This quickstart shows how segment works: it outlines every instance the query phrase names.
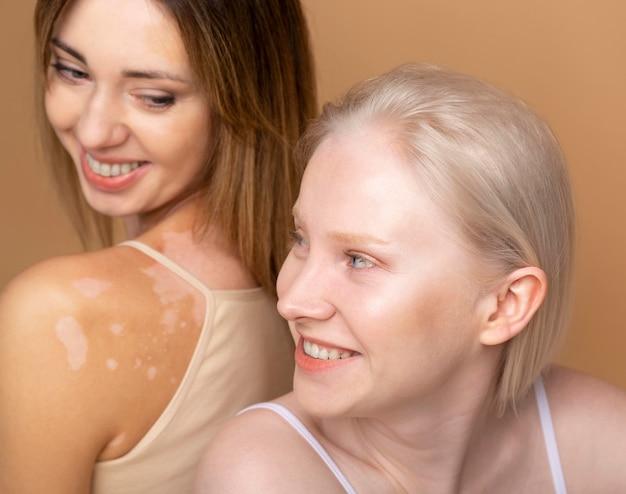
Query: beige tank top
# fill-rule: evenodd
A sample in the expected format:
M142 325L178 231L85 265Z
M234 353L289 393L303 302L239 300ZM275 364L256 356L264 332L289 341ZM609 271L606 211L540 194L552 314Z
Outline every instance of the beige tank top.
M162 264L202 293L206 302L205 320L196 347L184 376L172 399L158 419L136 446L123 457L97 463L94 472L92 492L96 494L184 494L191 491L197 465L207 444L222 422L250 404L271 399L291 390L293 370L293 344L286 324L276 312L275 301L260 288L244 290L210 290L192 275L163 255L142 243L133 241L122 244L138 249Z

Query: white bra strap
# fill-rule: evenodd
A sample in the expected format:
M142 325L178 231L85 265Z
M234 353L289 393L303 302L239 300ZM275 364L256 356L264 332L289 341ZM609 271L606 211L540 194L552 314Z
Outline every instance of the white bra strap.
M539 376L533 385L537 403L544 440L555 491L556 494L567 494L566 487L559 454L548 399L542 377Z
M259 403L246 408L240 411L238 415L250 410L257 409L267 409L272 411L280 416L301 435L320 457L331 471L348 494L357 494L355 490L325 449L306 427L289 409L282 405L274 403Z
M138 241L131 240L120 243L117 245L124 246L128 246L137 249L166 267L193 286L203 294L206 300L211 300L211 295L210 290L197 278L189 272L158 251L143 243Z

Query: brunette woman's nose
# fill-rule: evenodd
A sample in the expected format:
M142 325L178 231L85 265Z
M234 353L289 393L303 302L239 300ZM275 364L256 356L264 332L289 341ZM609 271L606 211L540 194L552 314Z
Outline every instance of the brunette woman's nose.
M96 91L88 100L83 108L76 126L76 135L81 144L85 149L90 150L115 147L125 142L129 134L129 130L124 121L124 114L123 109L114 99L105 97L107 96Z

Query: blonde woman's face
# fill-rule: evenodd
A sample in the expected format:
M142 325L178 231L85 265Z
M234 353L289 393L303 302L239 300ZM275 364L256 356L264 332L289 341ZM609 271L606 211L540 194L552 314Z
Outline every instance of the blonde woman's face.
M479 289L474 281L477 263L458 241L452 241L453 225L423 193L413 169L393 153L384 133L373 128L362 127L330 135L321 144L308 164L294 211L295 223L294 244L281 270L278 282L279 312L292 323L297 342L294 384L297 397L309 412L322 416L345 414L367 416L414 410L442 392L455 374L467 372L482 350L478 338L480 324Z
M182 198L191 182L198 176L208 152L209 140L209 108L206 100L195 84L186 52L174 21L151 0L77 0L57 24L51 47L51 65L49 69L49 84L45 97L47 115L60 140L73 159L86 200L96 210L109 216L125 216L145 213Z

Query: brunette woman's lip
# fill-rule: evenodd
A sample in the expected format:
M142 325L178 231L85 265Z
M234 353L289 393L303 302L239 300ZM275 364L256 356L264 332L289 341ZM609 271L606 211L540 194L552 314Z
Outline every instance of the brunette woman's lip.
M309 355L304 351L304 347L305 337L300 336L297 343L295 351L295 361L298 368L308 373L313 373L333 370L350 364L357 360L360 355L358 352L350 352L353 354L350 357L338 359L328 360L316 358Z
M94 172L89 165L87 153L83 151L80 158L81 164L81 169L86 180L90 185L99 190L106 192L120 192L132 186L142 177L151 170L150 162L141 162L141 165L129 172L116 176L103 176ZM119 164L124 162L117 160L109 162L112 165L120 166Z

